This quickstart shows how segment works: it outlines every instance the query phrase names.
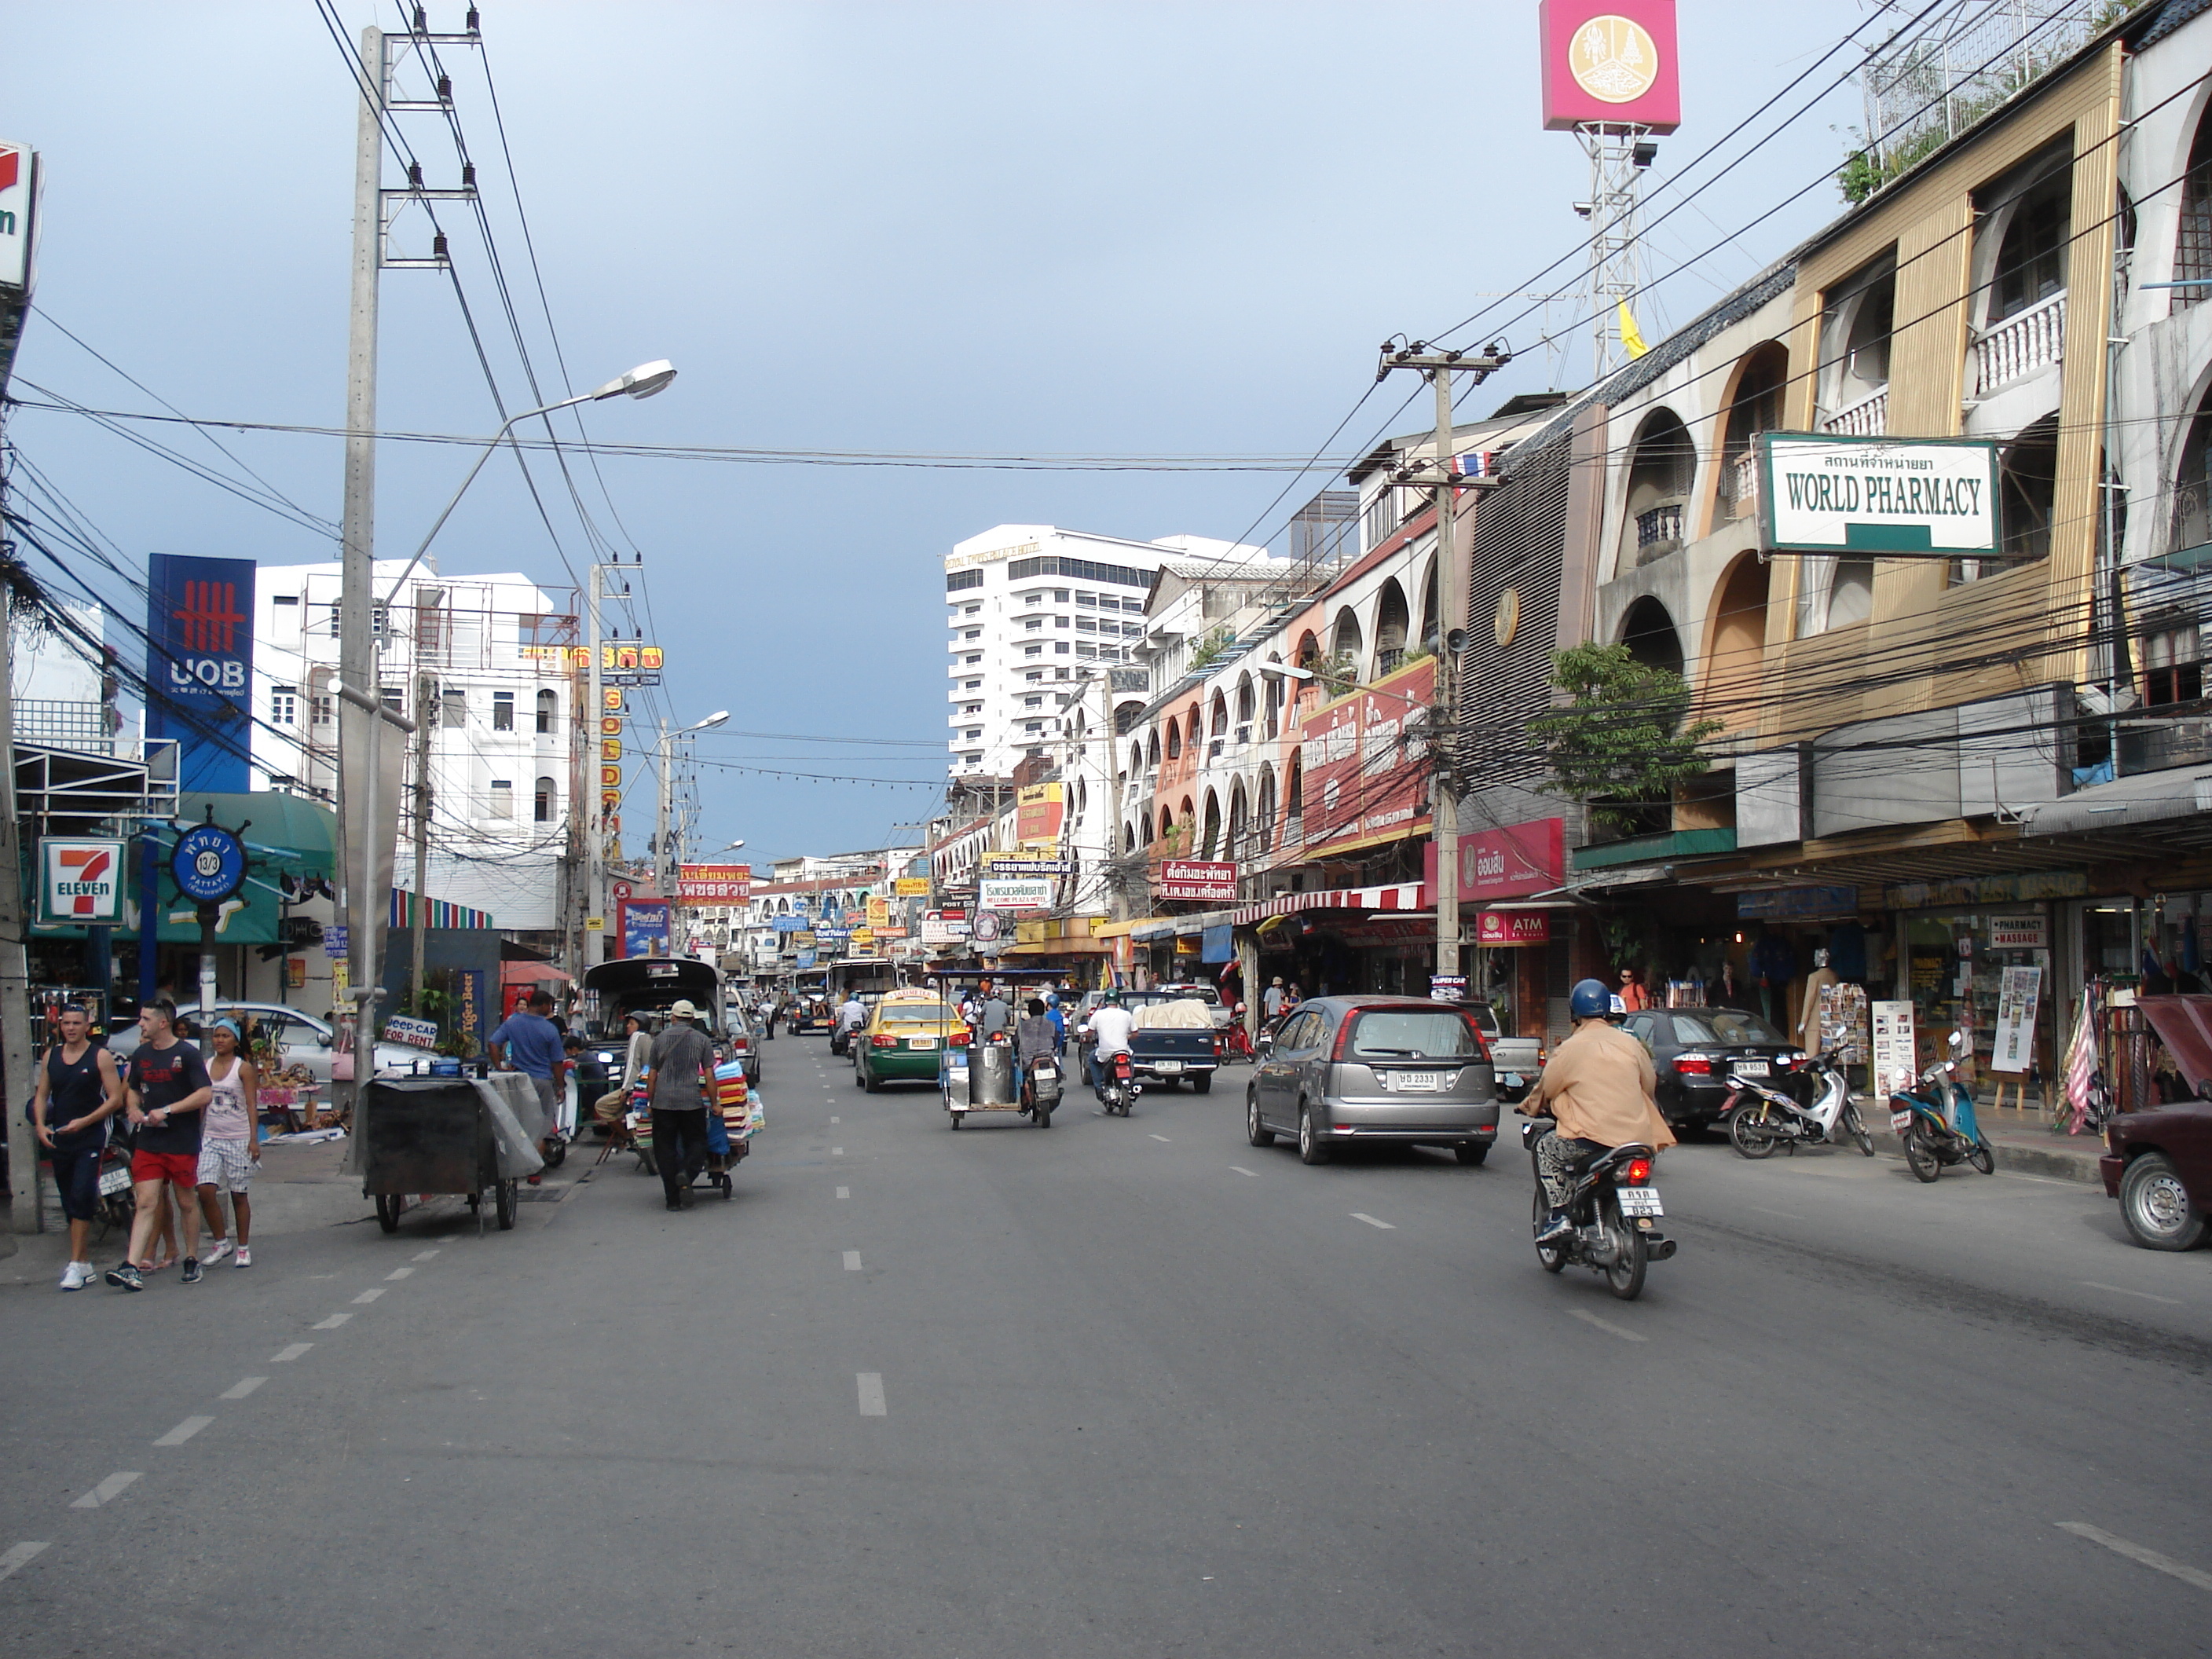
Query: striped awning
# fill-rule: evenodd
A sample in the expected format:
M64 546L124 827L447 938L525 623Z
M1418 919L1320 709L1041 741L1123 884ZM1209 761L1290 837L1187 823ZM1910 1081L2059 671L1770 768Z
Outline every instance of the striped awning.
M487 929L495 926L491 914L434 898L428 901L422 925L433 929ZM410 928L413 926L416 896L407 890L392 889L388 926L395 930Z
M1316 909L1340 909L1368 912L1418 911L1431 908L1431 901L1427 883L1416 882L1343 890L1328 890L1286 894L1235 911L1230 919L1238 926L1253 924L1270 917Z

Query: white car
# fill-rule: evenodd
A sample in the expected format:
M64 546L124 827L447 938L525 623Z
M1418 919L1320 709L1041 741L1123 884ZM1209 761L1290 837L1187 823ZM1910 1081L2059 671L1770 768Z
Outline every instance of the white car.
M327 1022L287 1006L252 1002L222 1001L216 1004L216 1016L236 1018L243 1026L250 1020L264 1036L274 1038L281 1045L283 1066L303 1066L319 1085L328 1085L331 1081L333 1029ZM428 1050L380 1041L375 1046L375 1068L407 1067L427 1057ZM109 1034L106 1044L119 1064L126 1061L141 1040L135 1018ZM199 1025L197 1006L179 1010L179 1018ZM204 1054L212 1052L204 1037L197 1043Z

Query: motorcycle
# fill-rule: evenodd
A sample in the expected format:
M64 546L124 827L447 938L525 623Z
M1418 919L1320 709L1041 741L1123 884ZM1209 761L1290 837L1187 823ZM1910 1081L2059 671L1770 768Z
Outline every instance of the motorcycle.
M853 1037L854 1034L853 1028L842 1023L832 1029L830 1042L830 1053L836 1057L843 1057L849 1054Z
M1225 1030L1225 1058L1230 1060L1255 1061L1256 1058L1252 1039L1246 1024L1248 1008L1243 1002L1235 1005L1231 1022Z
M1601 1274L1617 1299L1633 1300L1642 1292L1648 1262L1669 1260L1676 1252L1678 1243L1663 1236L1656 1223L1664 1216L1659 1195L1649 1183L1656 1151L1649 1145L1630 1143L1600 1152L1576 1175L1566 1210L1575 1231L1561 1242L1535 1246L1544 1270L1557 1274L1571 1263L1586 1266ZM1535 1152L1537 1142L1557 1126L1552 1118L1531 1118L1522 1132L1536 1181L1533 1215L1534 1230L1540 1231L1549 1217L1549 1206Z
M1024 1113L1031 1117L1037 1127L1049 1127L1053 1112L1060 1104L1063 1082L1059 1062L1053 1055L1041 1054L1031 1057L1024 1073Z
M1943 1169L1965 1162L1986 1175L1994 1173L1994 1152L1979 1133L1970 1091L1958 1080L1958 1068L1970 1049L1970 1040L1963 1030L1953 1030L1948 1042L1949 1057L1923 1070L1912 1089L1891 1094L1892 1127L1898 1134L1908 1169L1923 1183L1936 1182Z
M1724 1113L1732 1145L1747 1159L1763 1159L1784 1145L1794 1153L1797 1145L1853 1145L1867 1158L1874 1156L1873 1139L1862 1122L1842 1068L1832 1053L1823 1053L1803 1062L1820 1084L1811 1105L1802 1104L1791 1096L1757 1080L1731 1075L1731 1091Z
M1103 1063L1106 1073L1102 1095L1107 1115L1129 1115L1133 1101L1142 1093L1142 1085L1135 1079L1130 1054L1124 1051L1114 1054Z

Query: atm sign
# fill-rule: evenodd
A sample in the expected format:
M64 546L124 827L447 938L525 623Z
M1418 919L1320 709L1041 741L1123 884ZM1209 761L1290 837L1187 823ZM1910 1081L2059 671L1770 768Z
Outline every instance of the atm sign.
M1546 944L1549 941L1549 913L1542 911L1488 911L1480 913L1476 942L1480 945L1510 946Z

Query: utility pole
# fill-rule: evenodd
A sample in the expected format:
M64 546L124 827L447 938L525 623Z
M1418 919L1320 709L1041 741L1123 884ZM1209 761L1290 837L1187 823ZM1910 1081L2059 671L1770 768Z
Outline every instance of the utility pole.
M24 1109L33 1085L36 1056L31 1036L25 913L21 878L23 855L13 756L12 631L5 614L0 614L0 744L7 749L7 763L0 766L0 1065L3 1066L12 1230L20 1235L40 1230L37 1145Z
M591 569L587 619L586 714L584 775L587 785L583 801L575 804L586 828L583 842L583 902L585 920L581 947L581 974L605 959L605 931L603 870L609 819L599 781L605 709L602 681L602 615L605 566L595 558ZM595 934L589 924L593 915L601 918L602 927Z
M1437 854L1436 975L1454 977L1462 973L1459 902L1459 780L1456 766L1457 662L1465 643L1465 576L1455 548L1455 490L1477 482L1459 477L1454 470L1453 374L1472 373L1478 385L1511 359L1501 342L1476 353L1436 349L1418 340L1404 346L1385 343L1377 372L1378 381L1395 368L1412 368L1425 373L1434 386L1437 421L1434 458L1438 621L1441 632L1430 716L1431 748L1435 757L1431 834ZM1401 468L1393 476L1404 483L1416 482L1415 469Z
M666 717L661 719L657 748L658 769L658 787L653 866L656 894L665 899L670 896L672 884L665 873L673 801L672 742Z
M432 732L441 723L442 704L436 682L427 672L418 671L416 698L413 904L411 927L410 1012L421 1018L425 982L426 927L428 832L433 799L430 772Z

